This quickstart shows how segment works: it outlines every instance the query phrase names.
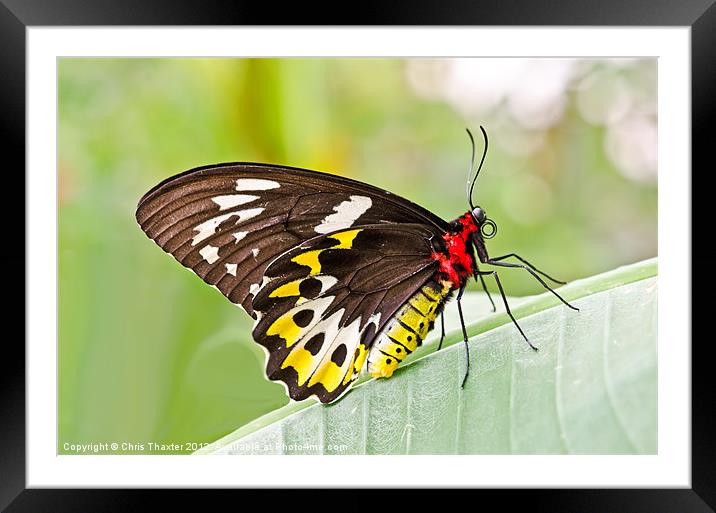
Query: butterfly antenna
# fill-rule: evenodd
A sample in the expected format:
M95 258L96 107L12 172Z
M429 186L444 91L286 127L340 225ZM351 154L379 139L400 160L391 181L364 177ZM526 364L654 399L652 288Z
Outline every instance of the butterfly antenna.
M473 178L472 175L472 170L474 169L475 153L475 144L474 139L469 129L466 129L471 141L472 148L471 171L468 180L469 186L469 190L467 191L468 199L471 209L475 209L472 199L473 191L476 181L485 159L488 148L488 138L486 132L482 126L479 127L483 135L485 144L482 156L479 164Z
M472 175L474 170L475 156L475 143L474 138L470 130L466 127L466 131L470 139L471 145L471 158L466 186L466 193L471 209L474 209L470 195L470 188L472 179Z

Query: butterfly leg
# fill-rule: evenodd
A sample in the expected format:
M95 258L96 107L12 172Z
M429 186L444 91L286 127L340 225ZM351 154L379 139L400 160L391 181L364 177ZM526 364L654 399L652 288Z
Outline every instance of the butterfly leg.
M459 314L464 341L466 353L466 361L467 365L465 373L461 386L463 389L469 374L470 364L470 359L468 341L468 337L465 324L462 310L461 305L461 298L465 288L464 284L460 289L457 298L457 306Z
M527 266L550 280L556 283L564 285L566 282L559 280L554 278L542 271L538 269L534 266L518 255L514 253L503 255L498 257L494 257L489 260L494 261L492 262L503 260L510 257L514 257L522 262Z
M500 281L497 271L479 271L479 273L483 275L492 274L494 277L497 284L507 313L522 336L527 343L533 350L537 351L539 349L533 345L526 336L514 317L509 307L504 290Z
M524 265L497 261L494 259L488 259L485 263L492 265L504 267L517 268L522 268L526 270L536 279L548 290L553 294L563 303L570 308L576 311L580 310L570 304L565 300L539 277L534 270Z
M445 329L444 316L444 312L441 312L441 336L438 348L437 347L438 352L441 348L443 341L445 337Z
M488 298L492 306L492 311L496 313L496 307L491 295L486 286L486 284L482 275L475 267L475 271L474 274L475 278L480 280L482 287Z

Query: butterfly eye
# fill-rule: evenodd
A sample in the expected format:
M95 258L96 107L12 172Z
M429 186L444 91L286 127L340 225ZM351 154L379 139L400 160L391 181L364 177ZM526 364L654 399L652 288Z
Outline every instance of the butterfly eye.
M480 231L482 236L487 239L493 238L497 232L497 226L495 222L490 219L485 219L480 226Z
M473 209L472 214L474 218L478 224L482 224L485 220L486 216L485 212L479 207L477 207Z

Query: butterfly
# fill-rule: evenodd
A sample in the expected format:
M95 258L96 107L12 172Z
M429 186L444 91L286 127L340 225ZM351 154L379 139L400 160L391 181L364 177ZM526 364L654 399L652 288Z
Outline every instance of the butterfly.
M468 130L473 149L467 195L471 209L449 223L419 205L382 189L344 177L302 169L268 164L238 162L199 167L166 179L140 199L135 216L142 230L164 250L254 318L253 339L267 351L266 372L268 379L284 383L293 401L315 396L324 404L338 400L362 372L375 377L390 377L402 361L420 346L440 314L442 329L439 349L445 334L442 310L455 291L468 362L462 386L469 373L469 346L460 300L470 277L480 281L495 310L495 305L485 285L484 276L491 275L495 279L508 315L529 345L535 350L510 311L497 271L477 266L523 268L568 306L575 309L545 283L539 275L561 284L514 253L490 258L484 242L495 235L498 227L472 199L474 187L487 152L487 134L481 126L485 147L480 163L475 172L475 141ZM512 257L521 263L504 262Z

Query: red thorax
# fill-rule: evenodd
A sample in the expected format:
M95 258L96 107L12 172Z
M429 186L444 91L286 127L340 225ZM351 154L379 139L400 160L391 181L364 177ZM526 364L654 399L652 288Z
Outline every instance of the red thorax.
M467 278L471 276L473 272L473 262L471 236L478 228L470 212L468 212L456 220L456 224L459 231L453 232L446 232L443 236L447 252L434 251L431 257L439 263L438 271L442 274L445 279L452 283L454 288L459 288Z

